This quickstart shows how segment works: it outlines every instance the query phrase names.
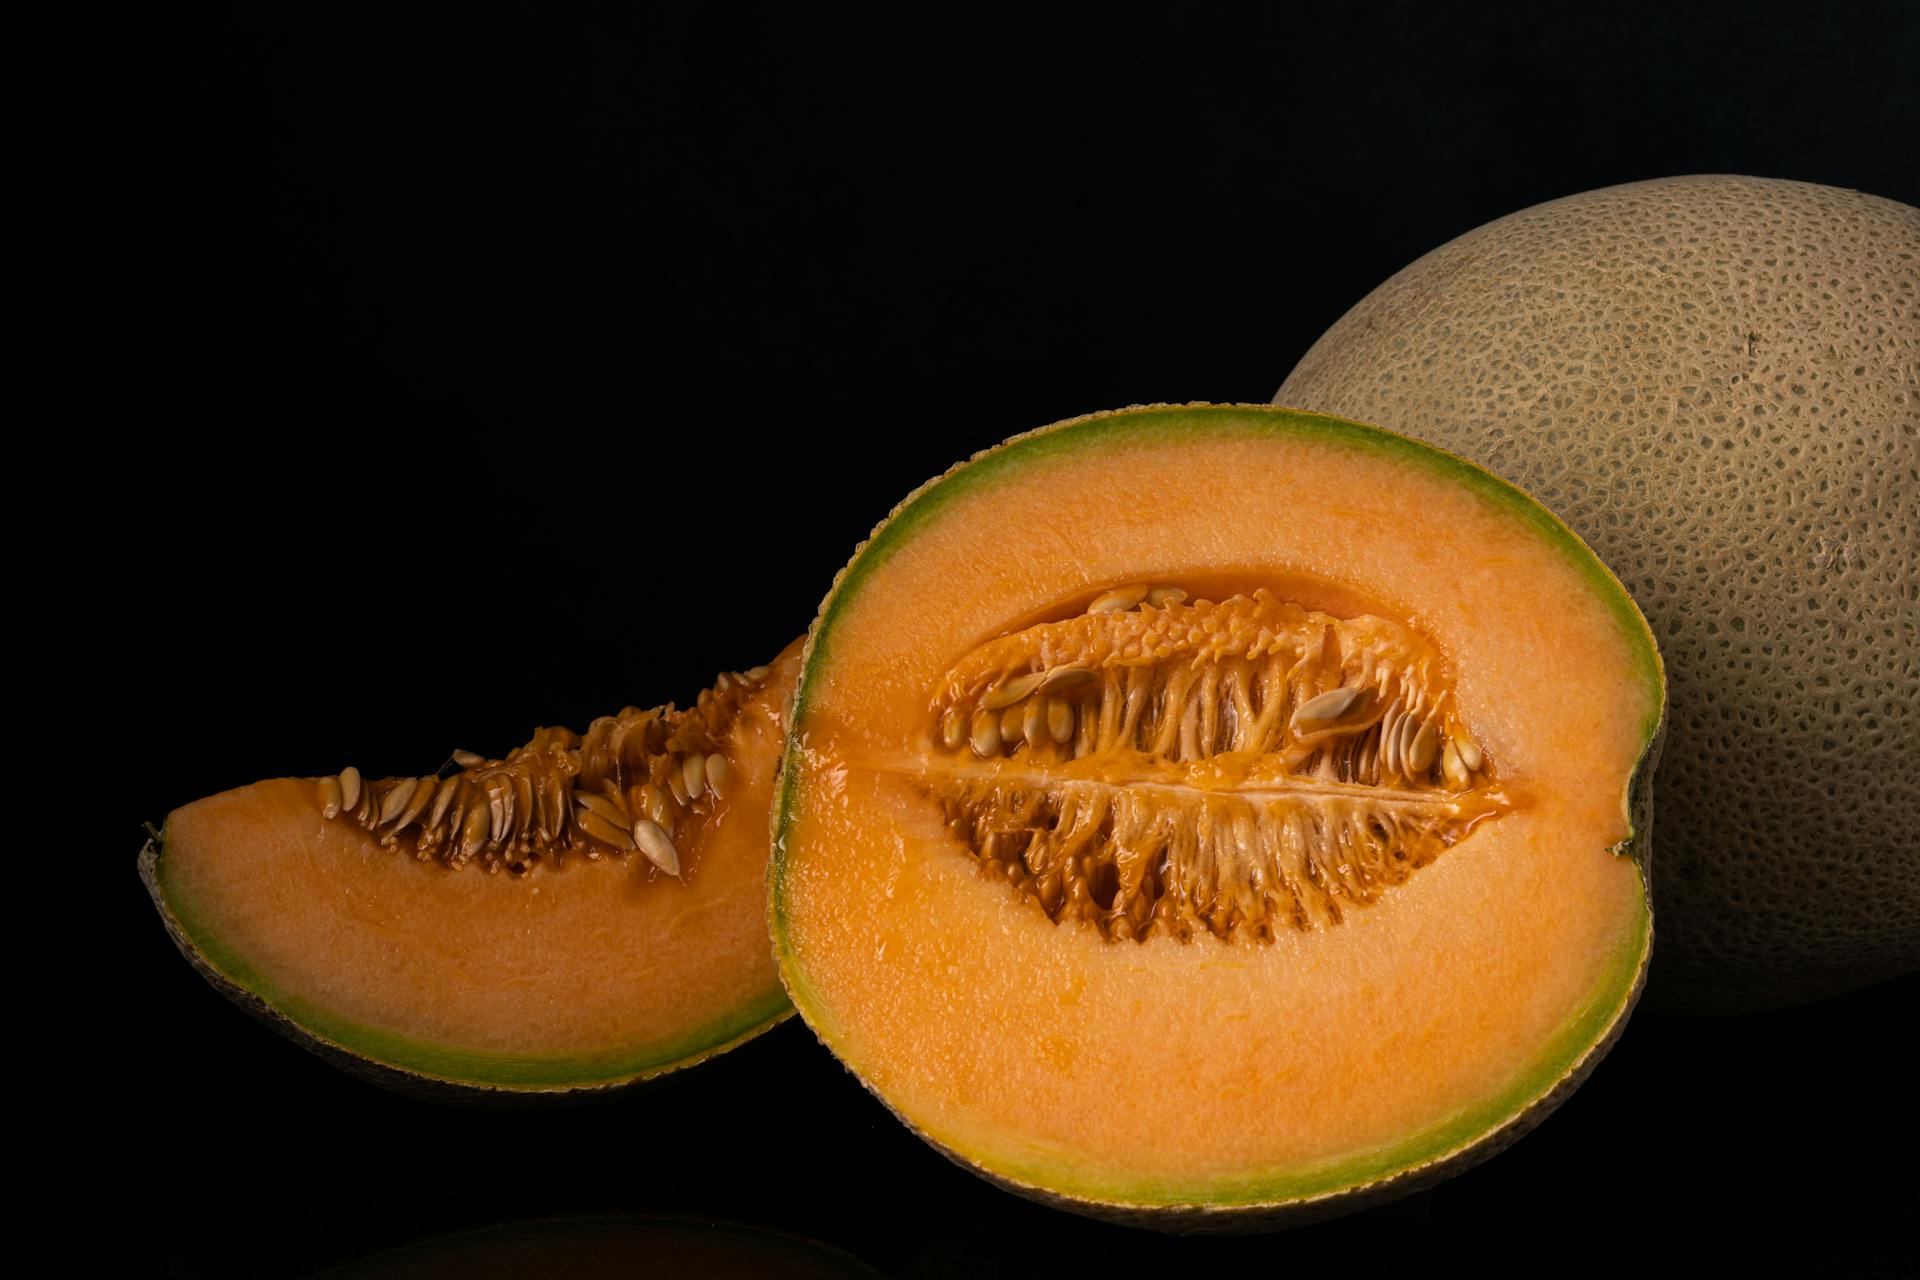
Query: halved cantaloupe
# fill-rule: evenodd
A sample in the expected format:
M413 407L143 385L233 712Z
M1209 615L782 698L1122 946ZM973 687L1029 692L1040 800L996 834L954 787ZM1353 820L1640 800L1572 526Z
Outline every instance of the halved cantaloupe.
M798 640L767 668L723 680L687 710L627 711L596 723L584 737L550 729L502 760L471 759L451 776L364 782L356 776L268 781L207 798L171 813L159 840L143 851L139 868L167 928L184 954L217 988L326 1058L383 1084L432 1095L491 1101L593 1093L652 1079L746 1041L790 1014L766 942L764 911L769 809L799 657Z
M850 562L821 608L804 660L777 809L769 888L775 947L792 1000L823 1041L910 1126L950 1156L1011 1189L1085 1212L1183 1229L1276 1225L1411 1190L1492 1152L1542 1117L1586 1074L1621 1028L1643 980L1652 936L1646 877L1649 782L1665 688L1654 640L1626 592L1573 534L1523 494L1464 461L1366 425L1263 406L1138 409L1069 422L1007 441L905 500Z

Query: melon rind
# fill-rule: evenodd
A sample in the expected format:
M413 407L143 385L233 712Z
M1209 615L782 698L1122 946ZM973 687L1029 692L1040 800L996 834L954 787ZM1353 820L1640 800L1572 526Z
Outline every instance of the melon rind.
M1506 215L1426 252L1363 296L1303 354L1273 399L1279 404L1377 421L1482 462L1536 494L1587 538L1627 582L1658 630L1673 680L1662 812L1662 869L1653 886L1664 936L1648 999L1671 1013L1729 1014L1783 1007L1841 993L1920 969L1920 863L1913 834L1920 778L1908 764L1920 722L1920 208L1866 193L1784 179L1702 173L1583 191Z
M1621 1032L1645 982L1654 933L1650 894L1652 779L1664 726L1665 674L1651 630L1626 589L1571 529L1521 490L1465 459L1361 422L1264 405L1147 405L1087 415L1028 432L976 455L916 489L874 530L836 579L807 638L772 815L772 854L768 869L769 925L781 974L793 1006L826 1047L915 1133L954 1162L1019 1195L1093 1217L1173 1231L1258 1231L1317 1220L1418 1191L1498 1152L1541 1121L1583 1081ZM808 764L802 746L812 686L831 660L835 628L870 574L943 508L1008 471L1063 452L1119 440L1239 430L1311 438L1380 453L1430 470L1495 502L1565 556L1604 604L1620 629L1651 707L1641 727L1644 746L1621 800L1631 831L1612 851L1633 860L1639 873L1641 913L1582 1005L1522 1068L1502 1094L1385 1149L1308 1168L1266 1170L1197 1184L1156 1182L1122 1185L1080 1179L1060 1168L1025 1165L966 1150L959 1140L918 1126L869 1083L810 985L792 943L785 885L787 832L798 817L798 784Z

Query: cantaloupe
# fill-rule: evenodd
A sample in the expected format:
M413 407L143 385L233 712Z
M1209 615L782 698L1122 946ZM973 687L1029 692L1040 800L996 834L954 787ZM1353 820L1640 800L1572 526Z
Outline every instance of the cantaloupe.
M769 667L722 678L690 708L633 709L596 721L584 736L550 728L499 760L466 756L441 774L367 782L351 769L324 779L273 779L178 808L140 858L140 870L166 928L189 961L222 992L328 1060L384 1085L449 1099L500 1102L590 1095L653 1079L747 1041L791 1014L767 947L763 904L769 809L799 657L798 640Z
M933 481L903 502L842 571L808 638L776 811L768 897L779 966L795 1005L826 1045L912 1128L953 1158L1010 1189L1082 1212L1176 1229L1245 1229L1320 1216L1418 1188L1487 1155L1539 1121L1591 1068L1625 1023L1650 955L1647 782L1663 710L1662 667L1649 629L1620 585L1568 529L1520 492L1460 459L1358 423L1259 407L1195 406L1099 414L1016 438Z
M1363 418L1458 452L1526 488L1567 521L1619 572L1653 621L1672 671L1672 716L1661 778L1660 952L1650 991L1666 1007L1711 1013L1773 1007L1850 989L1920 967L1920 776L1911 765L1920 716L1920 209L1867 195L1797 182L1710 175L1629 184L1562 199L1508 216L1433 250L1360 301L1312 347L1280 388L1276 403Z

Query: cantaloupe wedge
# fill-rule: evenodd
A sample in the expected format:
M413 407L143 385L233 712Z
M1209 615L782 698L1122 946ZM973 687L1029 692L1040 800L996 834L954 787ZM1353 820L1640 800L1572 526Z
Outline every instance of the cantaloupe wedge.
M461 1100L510 1101L591 1094L649 1080L747 1041L790 1014L767 946L764 914L767 819L799 655L798 641L767 668L723 679L687 710L632 710L598 721L584 736L546 729L521 751L431 777L364 781L351 771L324 779L274 779L176 809L139 867L167 929L188 959L220 990L325 1058L387 1086Z
M1643 980L1653 935L1647 890L1649 783L1665 693L1655 641L1627 593L1572 533L1521 492L1462 460L1361 424L1261 406L1138 409L1068 422L1009 441L936 479L904 501L853 558L824 602L806 648L777 807L769 889L774 944L792 1001L824 1042L911 1127L950 1156L1010 1189L1087 1213L1179 1229L1244 1229L1328 1214L1422 1186L1493 1152L1540 1119L1584 1077L1621 1029Z

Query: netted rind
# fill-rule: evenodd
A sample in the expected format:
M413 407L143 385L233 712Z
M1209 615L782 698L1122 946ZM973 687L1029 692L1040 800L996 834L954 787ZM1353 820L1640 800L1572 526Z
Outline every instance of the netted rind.
M1463 454L1528 490L1574 527L1621 577L1654 625L1672 682L1655 891L1662 938L1651 994L1669 1007L1721 1012L1784 1005L1855 987L1920 966L1920 778L1910 766L1920 720L1920 210L1858 193L1787 181L1709 175L1631 184L1555 201L1494 222L1429 253L1364 298L1308 352L1275 401L1374 422Z

